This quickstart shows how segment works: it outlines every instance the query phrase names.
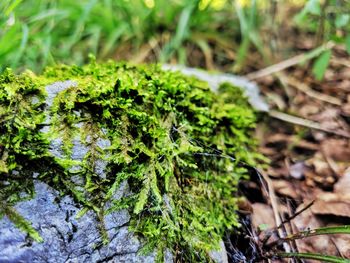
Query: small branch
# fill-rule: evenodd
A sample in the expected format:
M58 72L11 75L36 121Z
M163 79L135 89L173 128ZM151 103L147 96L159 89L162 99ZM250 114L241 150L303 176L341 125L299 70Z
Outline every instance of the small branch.
M298 117L281 112L275 110L271 110L270 112L269 110L269 115L274 118L287 122L297 125L298 125L318 130L329 133L348 138L350 138L350 134L348 132L341 130L342 131L333 130L321 127L319 123L309 120Z
M265 68L245 75L246 78L250 80L254 80L260 78L273 74L291 67L304 62L318 56L321 53L326 50L332 49L335 45L334 43L330 42L327 43L305 54L301 54L291 58L278 63Z
M277 225L277 228L281 228L283 225L284 224L292 220L303 212L309 208L314 204L315 200L312 201L299 211L295 213L291 216L287 218L282 222L281 223L278 227Z
M333 104L339 106L343 105L342 104L341 100L335 97L330 96L316 91L312 89L304 83L303 83L299 81L295 78L291 76L287 76L286 74L280 73L276 75L282 82L286 83L291 86L292 86L301 91L310 97L321 101Z
M272 208L273 210L278 236L280 237L280 240L285 240L286 238L284 233L281 228L277 227L282 224L282 222L279 213L277 197L276 196L273 185L271 180L265 172L261 171L263 172L259 172L265 181L267 185ZM288 243L284 242L283 241L283 245L286 252L290 252L292 250L291 249ZM267 236L265 243L270 237L271 236Z

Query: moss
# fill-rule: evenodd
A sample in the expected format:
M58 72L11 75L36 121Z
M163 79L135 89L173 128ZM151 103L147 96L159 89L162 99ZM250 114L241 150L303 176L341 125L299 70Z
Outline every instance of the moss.
M33 173L37 175L36 180L44 181L62 193L72 195L85 209L93 209L100 219L103 233L103 215L119 209L128 209L131 216L131 229L145 240L144 253L156 249L160 259L165 248L170 248L175 256L184 261L209 261L208 251L216 248L225 230L237 227L237 182L248 174L242 163L254 166L256 157L251 132L255 124L255 115L240 90L227 84L222 86L219 94L212 93L206 83L172 72L164 72L157 65L135 66L124 63L108 62L101 65L93 61L83 67L62 65L48 68L39 77L28 71L16 76L9 69L0 76L0 214L6 214L16 202L34 196ZM47 98L45 86L55 81L73 80L78 84L59 93L49 108L45 102ZM90 147L82 160L72 160L73 143L79 133L82 144ZM130 187L130 194L118 200L113 200L113 194L125 179ZM63 138L62 157L54 156L50 151L50 142L58 138ZM103 177L95 172L98 159L108 163ZM35 239L40 239L29 224L25 225L20 218L21 229L26 229ZM98 138L109 140L111 144L102 149L97 142ZM49 114L51 123L49 132L42 131ZM79 186L72 178L77 176L84 182Z

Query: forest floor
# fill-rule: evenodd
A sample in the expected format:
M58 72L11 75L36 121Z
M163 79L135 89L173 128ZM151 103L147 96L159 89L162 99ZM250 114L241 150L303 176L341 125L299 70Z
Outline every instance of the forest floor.
M258 83L262 93L270 107L270 114L259 123L256 132L260 151L271 161L263 173L263 180L256 178L244 186L244 191L249 201L242 205L245 214L250 214L252 221L250 236L254 236L257 249L265 244L299 231L327 226L350 225L350 79L350 62L344 49L340 47L335 47L329 66L322 81L318 81L310 74L309 65L296 65L283 70L281 63L275 65L273 71L260 77L256 73L251 73L246 76ZM347 258L350 258L350 235L337 235L317 236L300 239L284 246L284 250L291 251L319 253ZM262 229L273 229L283 222L283 226L277 231L262 231ZM263 72L252 63L252 71ZM271 235L269 241L263 240L266 234Z
M108 13L101 3L113 3L113 1L101 1L88 20L91 6L84 3L71 5L63 1L64 5L47 5L43 2L24 1L15 17L11 10L22 1L15 1L14 5L8 6L8 16L0 20L0 25L7 28L7 37L0 41L2 65L15 67L20 65L40 71L47 61L72 56L76 62L82 60L90 48L98 50L100 33L105 33L109 42L104 43L100 58L109 58L137 63L157 62L162 54L162 50L173 38L181 43L181 53L187 66L238 74L246 77L259 85L261 93L270 107L269 113L263 115L256 129L256 137L259 144L259 151L270 161L261 171L261 176L252 176L251 181L243 183L241 189L247 200L241 204L241 214L251 218L248 233L253 249L269 248L266 244L296 232L325 226L350 225L350 60L344 46L333 46L329 65L322 80L316 80L312 73L312 60L303 60L303 55L309 54L319 45L318 32L307 31L291 25L297 7L290 7L286 1L272 1L280 4L277 14L262 14L260 18L271 22L270 27L259 27L259 35L264 46L247 48L244 63L238 69L233 67L239 59L240 37L234 29L239 26L239 20L213 20L214 28L207 22L215 16L223 17L231 13L220 12L215 15L198 12L197 20L206 22L189 24L178 34L175 23L170 18L168 23L163 24L163 18L156 15L150 17L155 20L154 26L147 24L152 30L146 33L143 24L150 23L145 14L144 20L128 19L137 13L146 14L151 11L142 6L142 1L135 1L138 5L131 5L126 1L114 1L123 8L110 8ZM339 234L304 238L279 246L285 251L313 252L350 258L350 235ZM180 60L171 55L168 64L180 64ZM115 31L108 31L114 29L114 25L122 25ZM198 19L204 14L208 20ZM124 38L116 39L125 31ZM125 28L136 29L130 33ZM15 46L9 39L17 41ZM81 9L87 15L81 16ZM272 235L266 242L266 235ZM166 26L172 29L172 35ZM282 223L282 228L275 229Z
M294 67L255 79L259 86L271 109L269 116L259 124L256 133L260 144L259 149L271 161L264 175L267 187L267 192L259 182L250 182L249 188L259 192L263 200L250 200L252 221L253 227L258 234L260 226L275 227L285 220L283 231L279 231L279 237L295 233L299 231L327 226L350 225L350 83L350 61L342 48L336 47L323 80L318 82L312 77L308 69L308 65ZM288 243L291 251L320 253L350 258L350 235L332 235L311 237ZM303 212L294 217L299 210ZM309 208L302 211L305 206ZM280 112L291 114L286 115Z

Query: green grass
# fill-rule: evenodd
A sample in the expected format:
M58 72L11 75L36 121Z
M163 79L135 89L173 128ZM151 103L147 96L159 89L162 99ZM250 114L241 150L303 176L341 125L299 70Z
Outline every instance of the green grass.
M60 62L81 64L86 62L90 53L94 55L99 59L124 57L123 54L118 54L123 46L127 53L137 54L143 44L155 39L162 48L154 57L164 62L175 56L184 64L187 56L183 43L191 42L203 49L203 44L199 45L198 43L208 43L210 38L223 38L227 35L232 35L239 30L239 25L235 21L234 15L228 2L219 10L204 5L199 0L178 1L174 0L156 0L152 9L148 5L153 1L129 0L105 0L101 1L93 0L74 1L68 0L42 1L38 0L6 0L0 2L0 72L9 66L18 70L30 68L36 71L41 71L45 65L50 65Z
M292 27L300 32L308 35L315 42L314 48L329 41L346 44L350 53L350 16L346 13L350 8L349 4L344 4L331 0L322 12L320 0L305 0L306 5L292 6L293 1L284 1L274 5L272 1L242 0L238 1L220 0L84 0L80 1L62 0L1 0L0 5L0 72L9 66L18 72L28 68L40 73L45 66L60 63L77 64L81 65L87 62L89 53L101 61L109 58L151 62L173 62L212 69L217 67L236 72L245 71L252 51L260 55L258 63L263 66L282 60L290 56L291 47L275 47L278 41L287 43L282 34L280 41L276 37L281 31ZM317 59L313 71L318 79L322 78L328 64L330 51ZM285 19L285 8L292 10L289 19Z

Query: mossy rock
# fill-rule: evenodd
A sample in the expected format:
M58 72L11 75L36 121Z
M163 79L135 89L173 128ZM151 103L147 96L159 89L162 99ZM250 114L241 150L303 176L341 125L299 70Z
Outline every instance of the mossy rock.
M30 258L34 262L50 261L55 262L90 262L114 260L132 262L161 261L173 259L186 262L211 262L210 252L217 249L225 231L238 227L237 212L237 185L240 179L248 177L247 167L254 166L260 155L255 152L255 144L252 134L256 120L255 113L240 89L229 84L222 84L217 93L212 92L207 83L185 76L178 72L162 71L158 65L136 66L125 63L108 62L103 64L92 62L82 67L63 65L47 68L43 74L38 76L28 71L17 76L7 69L0 77L0 216L0 249L5 247L5 257L20 246L17 259ZM129 248L123 250L123 244Z

